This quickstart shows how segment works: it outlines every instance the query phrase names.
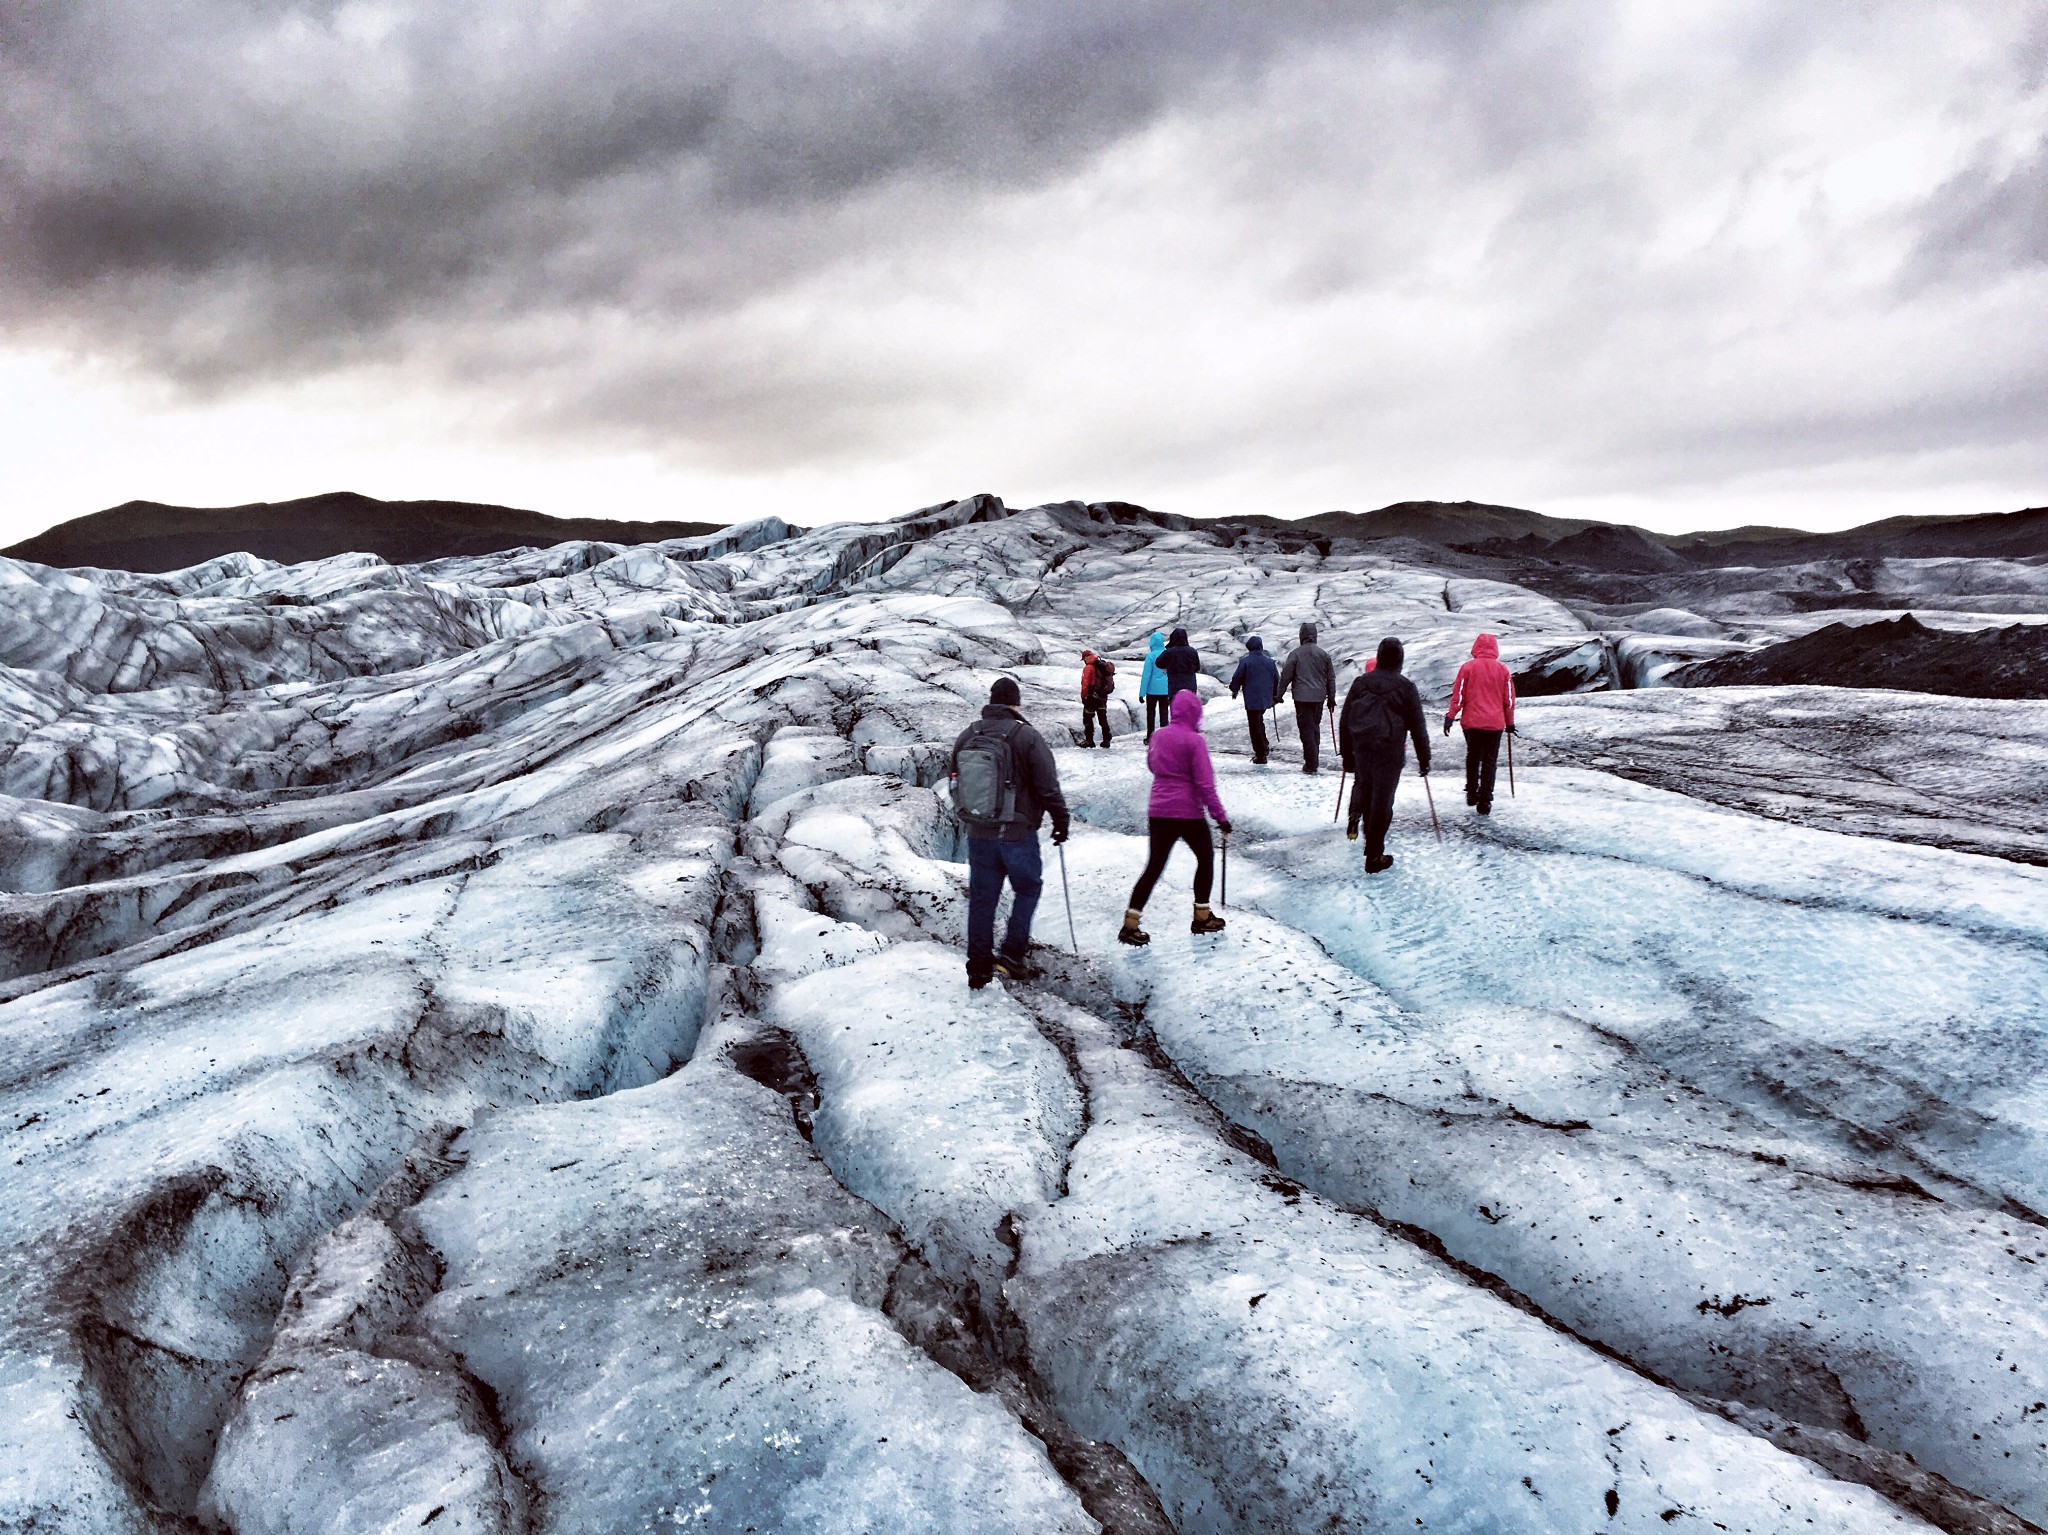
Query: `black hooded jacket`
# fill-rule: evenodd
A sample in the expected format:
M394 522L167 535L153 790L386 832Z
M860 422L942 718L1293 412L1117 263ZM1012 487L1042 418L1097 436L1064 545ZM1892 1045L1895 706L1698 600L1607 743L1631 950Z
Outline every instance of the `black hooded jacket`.
M1341 713L1339 731L1343 766L1354 773L1391 763L1396 769L1407 753L1402 734L1413 740L1419 769L1426 773L1431 765L1431 749L1419 691L1399 670L1404 658L1398 643L1382 643L1376 669L1362 674L1349 689ZM1389 742L1372 743L1362 737L1363 728L1375 717L1383 719L1390 712L1402 731Z
M1185 628L1176 628L1171 633L1167 647L1160 654L1156 665L1168 676L1168 695L1196 688L1201 666L1199 655L1189 643Z

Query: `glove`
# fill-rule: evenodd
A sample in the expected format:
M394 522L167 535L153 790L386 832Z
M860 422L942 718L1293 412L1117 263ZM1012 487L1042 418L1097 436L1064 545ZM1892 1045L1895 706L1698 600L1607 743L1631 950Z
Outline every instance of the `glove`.
M1051 839L1055 845L1063 844L1068 840L1069 832L1067 828L1062 827L1052 830Z
M1227 819L1220 819L1217 824L1223 836L1227 837L1231 835L1232 829L1232 823Z
M1519 734L1518 728L1515 724L1510 723L1507 728L1509 734Z
M1452 720L1447 717L1444 722L1443 729L1443 733L1447 738L1451 732L1452 726Z
M1422 761L1418 763L1418 775L1427 777L1430 771L1430 765L1428 761Z

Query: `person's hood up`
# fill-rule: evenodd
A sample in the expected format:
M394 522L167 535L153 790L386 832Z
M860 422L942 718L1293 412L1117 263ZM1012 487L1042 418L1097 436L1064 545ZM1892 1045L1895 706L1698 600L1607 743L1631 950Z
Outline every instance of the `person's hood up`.
M1155 632L1151 635L1149 643L1149 654L1156 657L1165 648L1166 640L1163 634Z
M1199 697L1193 689L1186 689L1174 695L1170 711L1171 720L1199 730L1203 713L1203 707Z
M1306 644L1316 643L1318 634L1317 627L1314 623L1303 623L1299 630L1299 638L1301 643Z
M1084 649L1082 653L1082 659L1084 663L1093 662L1096 658L1096 654L1091 650Z
M1402 669L1405 658L1404 647L1398 639L1393 637L1385 637L1379 644L1376 657L1377 669L1398 674Z
M1260 636L1254 635L1247 638L1246 645L1248 652L1261 652L1264 647Z
M1186 629L1178 627L1172 631L1169 641L1170 645L1179 646L1188 645L1188 635Z
M1481 633L1476 637L1471 650L1471 657L1478 659L1497 660L1499 655L1499 645L1497 636L1491 633Z

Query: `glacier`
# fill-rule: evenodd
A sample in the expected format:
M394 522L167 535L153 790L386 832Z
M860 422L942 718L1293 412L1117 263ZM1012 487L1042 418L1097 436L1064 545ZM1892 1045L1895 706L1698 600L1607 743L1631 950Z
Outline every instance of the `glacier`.
M1662 606L1602 607L1432 563L1424 549L1204 529L1078 501L1020 510L981 495L887 522L795 530L775 519L641 547L586 542L397 568L363 554L286 567L240 555L162 576L0 565L0 1380L0 1530L84 1532L624 1531L2021 1530L2048 1522L2048 704L1826 687L1657 687L1670 665L1808 631L1829 608L1772 601L1749 573L1676 578ZM1426 701L1439 702L1478 631L1555 693L1523 702L1515 789L1482 821L1457 804L1455 740L1428 782L1402 782L1388 874L1368 881L1334 817L1337 774L1302 775L1290 719L1262 768L1222 682L1250 633L1280 651L1314 621L1347 683L1384 634L1400 634ZM1076 820L1037 915L1037 981L964 985L965 847L943 791L950 741L1005 674L1053 745ZM1200 649L1220 791L1234 821L1224 934L1186 934L1170 865L1144 951L1112 941L1145 831L1138 660L1150 633L1180 625ZM1887 561L1887 586L1926 591L1943 623L2031 610L2037 561ZM1079 746L1080 650L1120 661L1109 751Z

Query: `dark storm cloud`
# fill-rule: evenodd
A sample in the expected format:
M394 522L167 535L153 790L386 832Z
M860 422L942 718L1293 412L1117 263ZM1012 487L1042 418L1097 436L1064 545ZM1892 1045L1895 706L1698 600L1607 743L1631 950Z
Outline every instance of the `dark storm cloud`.
M1239 8L1176 0L1094 0L1078 7L1012 3L561 6L538 0L398 6L253 4L198 0L89 0L0 11L0 261L11 316L73 318L102 330L122 307L154 335L160 364L203 374L326 361L335 347L377 348L382 330L407 316L615 303L670 312L731 303L825 257L836 208L893 182L976 191L1045 179L1196 94L1257 70L1277 49L1352 26L1370 10L1313 0Z
M1814 471L1877 480L1918 454L1965 479L2048 467L2035 407L2048 382L2048 0L1985 7L1792 7L1765 0L1500 0L1496 3L1156 0L796 0L770 5L532 0L309 3L251 0L18 0L0 6L0 325L14 342L93 358L208 400L323 379L576 451L647 453L694 475L889 472L946 490L1019 478L1220 498L1219 482L1273 487L1266 507L1440 492L1446 464L1469 493L1534 498Z

